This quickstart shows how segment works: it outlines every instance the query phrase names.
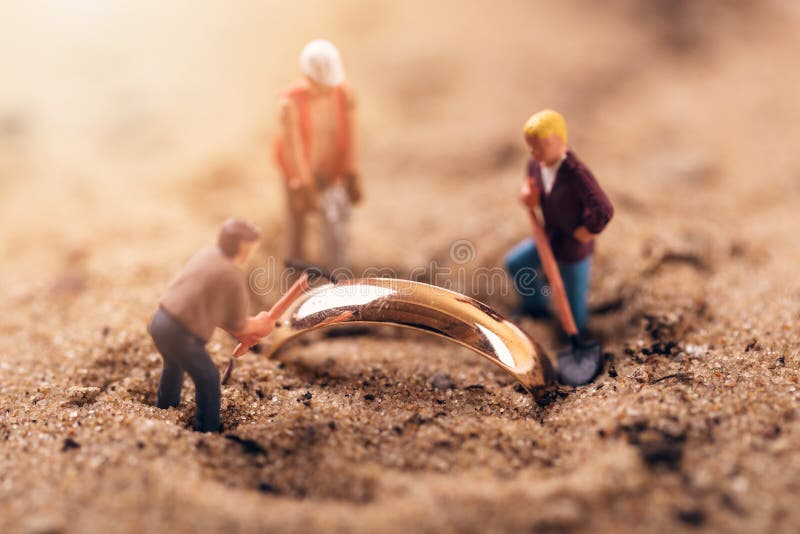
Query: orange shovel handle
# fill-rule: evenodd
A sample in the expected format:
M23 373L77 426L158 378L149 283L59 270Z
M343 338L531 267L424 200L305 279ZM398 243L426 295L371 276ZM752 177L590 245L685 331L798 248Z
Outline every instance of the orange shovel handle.
M300 277L278 301L268 310L267 314L271 320L276 320L287 310L294 300L302 294L309 286L309 274L304 272ZM240 342L236 347L233 353L233 357L239 357L248 351L251 347L246 347Z
M573 317L560 272L545 231L543 227L540 223L532 207L529 211L534 241L546 276L552 289L553 297L555 300L561 324L567 334L571 336L578 334L578 330Z

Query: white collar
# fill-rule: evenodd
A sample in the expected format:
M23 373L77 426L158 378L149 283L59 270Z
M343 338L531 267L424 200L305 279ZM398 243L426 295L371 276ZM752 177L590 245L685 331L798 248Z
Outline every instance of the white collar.
M567 156L566 151L563 156L554 164L550 166L545 165L541 165L539 166L543 169L547 169L555 175L558 171L560 167L560 166L566 158Z
M542 183L545 194L549 194L553 188L560 166L566 158L566 152L560 160L553 165L547 166L540 164Z

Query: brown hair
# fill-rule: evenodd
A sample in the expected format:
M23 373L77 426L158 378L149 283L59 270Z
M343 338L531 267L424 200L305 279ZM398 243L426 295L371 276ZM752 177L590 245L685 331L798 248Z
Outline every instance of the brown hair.
M233 217L226 220L221 227L218 238L218 246L226 257L233 258L239 251L241 242L251 242L259 239L261 234L260 230L250 223L245 220L240 218Z

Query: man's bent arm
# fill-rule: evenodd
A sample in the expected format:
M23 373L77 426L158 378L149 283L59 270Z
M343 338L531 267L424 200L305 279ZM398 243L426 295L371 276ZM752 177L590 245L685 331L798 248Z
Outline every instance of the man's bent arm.
M358 129L356 107L356 99L351 89L344 89L344 96L346 100L346 108L348 132L348 145L349 149L345 163L345 173L351 175L358 176L358 158L359 154L358 133Z
M287 145L287 151L291 160L291 164L297 175L290 178L297 181L300 184L314 186L309 165L303 153L303 145L301 133L299 111L291 99L286 98L281 103L281 122L284 135L284 141Z

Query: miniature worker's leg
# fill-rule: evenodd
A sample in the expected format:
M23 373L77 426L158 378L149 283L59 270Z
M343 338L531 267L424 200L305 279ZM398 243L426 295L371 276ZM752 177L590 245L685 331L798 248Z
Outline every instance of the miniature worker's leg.
M306 232L306 221L307 213L301 210L289 199L287 209L288 213L286 234L287 236L287 256L290 258L301 259L305 259L304 252L304 244Z
M351 211L351 204L346 190L343 185L336 184L325 188L321 193L321 209L323 221L322 226L322 241L323 263L327 268L332 269L347 267L348 227Z
M164 361L161 378L159 383L157 395L157 407L163 409L171 407L176 407L180 404L181 392L184 375L183 369L178 365L164 357Z
M513 280L517 293L521 296L522 311L535 316L543 316L548 314L549 298L543 293L544 280L540 258L533 239L527 239L518 245L508 253L505 260L507 268Z
M207 352L201 340L194 340L187 345L187 350L181 363L194 382L196 391L196 412L195 429L204 432L218 432L220 428L220 402L221 392L219 372Z
M575 263L559 263L559 267L575 323L580 333L584 333L588 322L588 295L592 255L583 260Z
M184 328L162 310L158 310L151 321L149 331L163 359L163 367L157 394L157 407L164 409L180 405L181 391L184 373L176 357L176 353L180 351L179 343L185 336Z

